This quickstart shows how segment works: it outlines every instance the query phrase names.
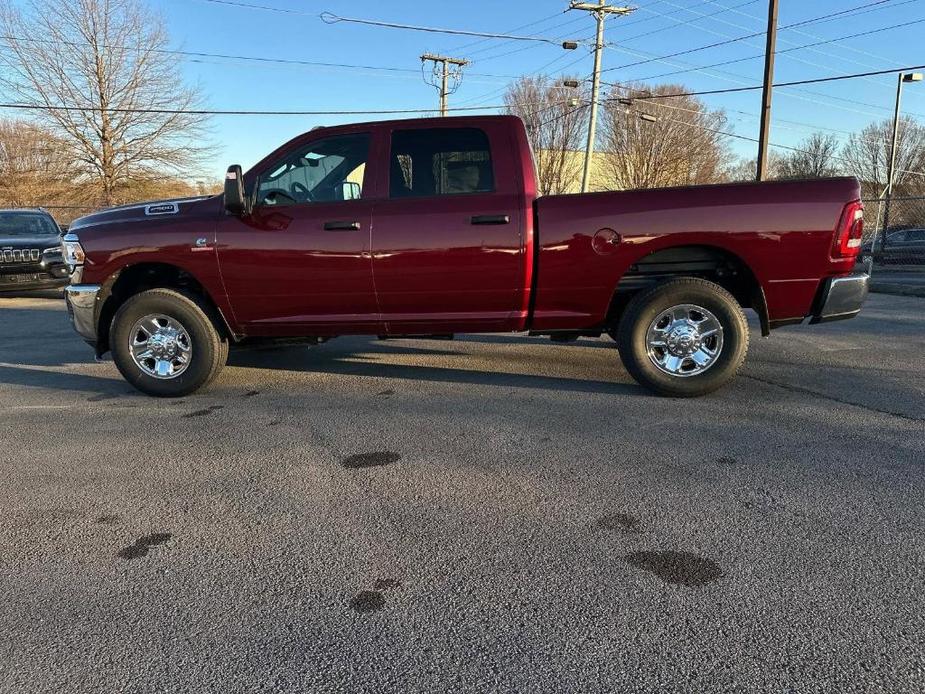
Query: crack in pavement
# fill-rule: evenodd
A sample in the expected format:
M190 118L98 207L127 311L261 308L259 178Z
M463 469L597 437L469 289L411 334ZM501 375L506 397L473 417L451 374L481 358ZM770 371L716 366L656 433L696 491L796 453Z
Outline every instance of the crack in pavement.
M874 412L900 418L908 421L919 422L925 422L925 418L920 418L900 412L890 411L844 399L816 391L811 389L793 385L781 383L749 374L740 374L741 377L753 380L787 390L793 392L812 395L820 398Z

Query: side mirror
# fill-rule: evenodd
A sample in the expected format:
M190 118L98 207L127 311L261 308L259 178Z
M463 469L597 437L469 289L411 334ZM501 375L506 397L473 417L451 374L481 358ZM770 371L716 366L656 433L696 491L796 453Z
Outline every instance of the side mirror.
M244 189L242 169L240 165L232 165L227 170L224 185L224 202L225 210L230 214L237 216L242 216L248 212L248 207Z

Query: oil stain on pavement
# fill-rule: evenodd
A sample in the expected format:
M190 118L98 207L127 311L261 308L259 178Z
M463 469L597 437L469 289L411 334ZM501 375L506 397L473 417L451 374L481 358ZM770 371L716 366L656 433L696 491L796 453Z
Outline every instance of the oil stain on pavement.
M215 412L224 408L224 405L213 405L205 409L197 410L183 415L182 414L183 418L190 418L204 416L209 415Z
M121 396L119 394L105 393L100 393L86 398L86 402L99 402L118 398Z
M640 532L638 520L629 514L619 513L606 515L599 518L596 523L597 527L607 530L614 531L618 530L626 532Z
M350 601L350 605L354 611L362 614L381 610L385 607L386 601L382 591L400 587L401 585L400 581L389 578L380 578L375 582L373 590L366 590L358 592Z
M164 544L169 541L173 536L169 533L153 533L139 538L131 545L120 550L117 554L118 557L127 560L142 557L147 555L150 548Z
M118 523L119 519L119 515L114 515L106 514L108 515L103 515L96 518L95 523L105 525L114 525Z
M378 451L353 455L343 460L342 463L343 467L350 469L357 469L388 465L397 462L402 457L398 454L393 452L383 451Z
M387 398L393 395L394 394L394 390L390 389L386 389L386 390L381 391L376 394L378 396Z
M378 611L384 608L385 604L385 599L382 593L378 591L370 591L366 590L360 592L349 601L351 606L357 613L366 613Z
M722 577L723 573L718 564L712 560L687 552L670 551L643 551L631 553L625 557L626 562L637 568L648 571L667 583L692 587L699 587L715 581Z

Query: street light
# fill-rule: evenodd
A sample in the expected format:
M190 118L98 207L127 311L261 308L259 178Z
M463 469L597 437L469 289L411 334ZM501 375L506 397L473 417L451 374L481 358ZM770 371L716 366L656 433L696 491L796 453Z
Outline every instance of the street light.
M885 249L887 232L889 227L890 205L893 192L893 185L900 115L901 101L903 84L923 81L925 74L921 73L902 73L898 75L896 100L888 170L888 177L886 191L886 203L884 213L883 231L880 245L881 251Z

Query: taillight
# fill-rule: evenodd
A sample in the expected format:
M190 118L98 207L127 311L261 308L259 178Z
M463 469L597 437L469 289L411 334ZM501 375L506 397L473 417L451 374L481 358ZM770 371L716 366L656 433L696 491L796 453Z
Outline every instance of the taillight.
M864 228L863 221L863 204L858 200L845 206L836 231L833 247L833 258L852 258L858 254L862 244Z

